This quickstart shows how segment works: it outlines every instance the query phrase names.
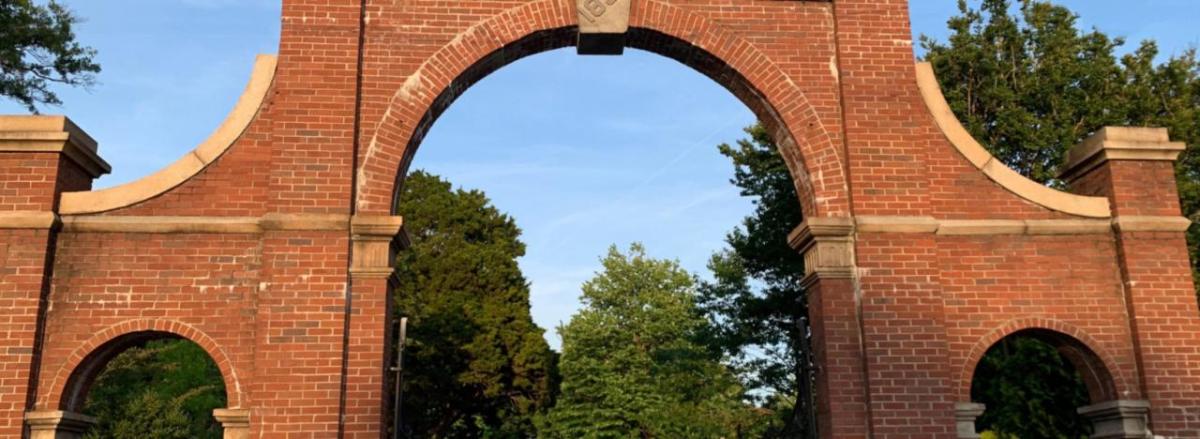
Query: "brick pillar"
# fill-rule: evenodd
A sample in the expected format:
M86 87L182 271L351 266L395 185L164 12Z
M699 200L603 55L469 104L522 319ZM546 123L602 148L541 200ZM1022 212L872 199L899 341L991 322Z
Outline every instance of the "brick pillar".
M927 156L930 148L927 137L913 125L918 116L928 114L917 84L910 25L908 0L837 0L833 2L837 47L837 62L841 104L844 120L844 137L854 215L929 216Z
M1143 391L1149 401L1151 430L1156 435L1168 437L1193 437L1200 428L1200 369L1200 315L1192 281L1184 233L1191 222L1181 216L1173 162L1185 146L1181 143L1170 143L1166 129L1109 127L1100 131L1070 151L1064 178L1075 192L1108 197L1112 204L1118 247L1118 261L1122 274L1130 323Z
M363 4L362 0L284 0L282 4L282 22L278 64L274 85L277 95L272 100L272 136L269 193L274 211L283 213L350 214L354 167L355 134L358 97L360 20Z
M56 231L59 223L56 211L59 196L63 191L90 190L92 180L110 171L110 166L97 156L97 143L67 119L60 116L0 116L0 437L21 437L24 412L31 408L36 391L36 374L46 299L48 293Z
M809 312L812 329L812 347L818 369L816 382L818 430L821 438L868 438L869 417L859 308L854 287L854 249L852 220L844 218L810 218L790 235L789 243L804 255L806 275L802 283L808 295Z
M878 216L934 217L928 156L942 153L918 123L927 111L916 82L908 0L837 0L832 2L837 48L837 64L846 158L853 213L855 217ZM869 434L877 438L898 437L953 438L956 432L949 364L942 360L948 356L943 295L939 279L937 240L931 233L858 232L855 239L855 263L860 272L855 278L854 291L862 340L869 417Z
M392 216L355 216L352 222L352 253L350 274L353 294L349 330L348 362L346 372L346 380L344 418L346 438L379 438L386 429L385 423L391 403L387 387L392 347L391 321L394 301L391 294L395 285L394 261L396 252L405 245L401 218Z

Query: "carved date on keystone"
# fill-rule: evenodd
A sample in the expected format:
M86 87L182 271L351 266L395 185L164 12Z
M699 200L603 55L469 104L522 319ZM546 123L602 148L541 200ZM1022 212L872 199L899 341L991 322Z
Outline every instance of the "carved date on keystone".
M614 6L619 0L584 0L580 9L580 16L594 23L599 19L603 17L610 7Z
M632 0L576 0L577 12L579 19L579 32L578 53L583 54L619 54L623 51L625 34L628 30Z

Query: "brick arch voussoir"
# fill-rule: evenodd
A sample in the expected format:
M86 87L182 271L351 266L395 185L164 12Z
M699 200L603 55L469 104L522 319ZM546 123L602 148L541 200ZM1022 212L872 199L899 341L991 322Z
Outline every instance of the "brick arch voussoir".
M983 357L990 348L1003 339L1020 331L1033 330L1051 331L1069 337L1090 351L1101 364L1092 366L1100 366L1112 382L1112 395L1105 395L1111 399L1130 390L1123 371L1107 349L1097 340L1081 329L1071 324L1050 318L1031 317L1010 320L997 327L978 340L969 352L959 376L959 396L962 401L969 401L971 397L971 387L975 371Z
M568 0L537 0L510 8L472 26L433 53L405 82L392 97L382 118L375 124L359 169L357 208L362 213L390 214L395 207L395 195L418 145L435 119L449 102L439 102L439 98L454 97L471 84L457 81L479 63L492 63L482 67L486 74L527 55L570 45L561 41L562 33L577 26L573 2ZM738 75L751 92L758 94L760 102L748 101L748 96L738 95L767 125L779 144L795 179L805 216L849 216L848 185L844 170L844 160L834 139L803 92L780 67L752 44L701 15L658 0L638 3L631 18L631 27L656 32L687 43L725 63L733 75ZM552 33L548 42L523 41L540 33ZM517 44L533 44L507 51L501 50ZM713 77L719 82L737 80L729 77Z
M172 334L197 344L205 351L217 366L221 374L227 397L228 408L241 408L244 402L242 389L235 367L222 346L201 330L185 323L173 320L159 319L131 319L112 325L100 331L78 346L72 352L57 370L50 384L49 391L39 403L39 407L54 407L58 409L67 409L60 406L68 383L73 375L84 363L90 354L105 345L127 335L142 332L158 332Z
M437 98L448 95L457 96L456 80L471 68L506 46L538 32L564 28L574 25L573 3L563 0L538 0L507 9L468 28L428 57L393 95L383 116L375 126L374 133L368 143L360 168L357 207L361 213L391 214L394 192L415 151L409 145L421 141L428 129L439 114ZM502 59L501 63L505 64L516 59Z

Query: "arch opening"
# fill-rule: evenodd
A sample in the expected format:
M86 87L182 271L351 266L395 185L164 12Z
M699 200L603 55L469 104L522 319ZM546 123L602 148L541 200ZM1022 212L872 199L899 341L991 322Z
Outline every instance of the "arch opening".
M626 47L645 51L674 60L706 76L731 93L755 115L777 146L791 173L804 217L826 214L819 209L817 191L810 177L811 163L807 163L800 147L802 142L811 143L809 139L797 140L793 132L828 142L829 138L817 118L815 111L805 103L791 103L803 117L806 127L789 126L785 118L759 88L737 68L710 51L681 38L647 27L632 26L626 36ZM469 88L500 68L527 57L552 50L576 46L577 25L535 31L489 53L467 67L436 94L413 126L396 169L389 206L392 214L396 214L404 181L414 157L425 137L441 115ZM829 162L840 162L834 153L822 159ZM839 163L833 171L842 172ZM392 128L385 122L381 129Z
M225 378L217 363L203 347L190 339L171 332L148 330L125 334L105 342L82 359L66 381L58 402L60 411L85 420L87 432L81 437L102 437L135 436L144 431L172 431L196 438L220 438L225 434L224 421L215 417L229 405ZM58 431L80 427L57 425Z
M648 28L636 27L630 29L626 46L673 60L715 82L734 97L755 116L775 145L786 163L791 176L790 182L796 190L796 204L805 216L819 214L816 192L808 177L808 164L804 162L799 144L787 123L799 121L812 122L798 132L810 141L816 136L824 136L824 131L816 127L816 113L804 104L789 102L790 112L803 114L804 118L791 117L787 121L754 82L718 56L683 39ZM376 150L375 141L390 139L407 138L398 163L389 206L393 215L401 215L400 204L412 200L402 198L406 184L419 187L418 179L410 178L410 168L420 147L441 116L469 89L484 78L506 66L530 56L574 46L576 35L575 27L562 27L535 32L487 54L461 71L426 104L413 94L400 98L413 100L407 104L420 111L411 126L403 123L405 119L392 113L386 115L368 150L368 164L360 168L370 171L370 155ZM419 355L411 355L412 346L408 344L404 362L410 363L404 369L411 373ZM825 164L838 163L835 155L825 155ZM780 243L786 245L786 236L789 229L778 234ZM407 103L394 103L388 110L397 110ZM411 130L407 137L399 136L398 129ZM405 416L414 416L412 408L404 408ZM791 228L803 221L803 216L797 216ZM415 81L429 80L419 74L414 74ZM406 219L406 229L413 234L412 224ZM410 326L408 335L413 336L416 330ZM412 291L410 287L392 291ZM398 404L389 398L387 404ZM421 322L409 321L414 326ZM389 411L389 416L400 416ZM413 236L422 234L418 229Z
M1083 409L1119 398L1115 382L1103 359L1082 341L1063 333L1041 328L1030 328L1014 332L993 343L975 365L970 384L971 403L980 404L973 416L963 420L960 407L960 422L972 422L977 430L997 433L1000 437L1036 435L1050 437L1082 437L1093 434L1095 419L1091 419Z

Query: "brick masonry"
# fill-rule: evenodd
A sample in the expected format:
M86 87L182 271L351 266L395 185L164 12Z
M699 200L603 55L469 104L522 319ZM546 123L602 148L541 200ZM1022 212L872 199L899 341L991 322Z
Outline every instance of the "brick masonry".
M75 411L94 374L114 352L150 337L184 337L202 345L222 368L231 407L249 413L249 437L380 437L386 424L391 293L388 256L404 244L393 214L396 189L429 126L467 87L496 69L535 53L575 45L578 20L574 0L283 0L282 36L274 79L256 115L233 144L198 174L152 198L102 212L61 216L38 227L30 218L57 212L61 192L87 191L93 176L60 153L0 148L0 214L0 266L0 436L21 436L26 412ZM1074 192L1108 198L1112 211L1103 218L1081 218L1023 198L975 166L939 128L918 87L905 0L770 1L766 0L633 0L624 44L678 60L731 90L768 126L791 168L807 220L792 242L815 258L806 281L812 295L823 438L955 438L955 404L967 402L974 365L991 344L1015 332L1036 334L1061 345L1088 375L1092 401L1149 400L1151 430L1164 437L1200 437L1200 315L1191 285L1182 229L1163 226L1180 217L1169 161L1126 159L1105 161L1076 180Z

